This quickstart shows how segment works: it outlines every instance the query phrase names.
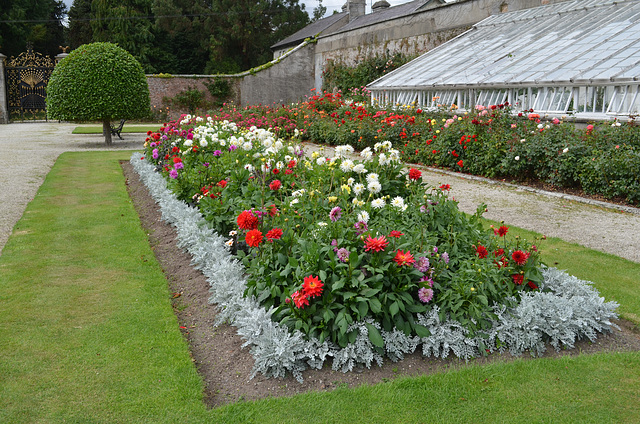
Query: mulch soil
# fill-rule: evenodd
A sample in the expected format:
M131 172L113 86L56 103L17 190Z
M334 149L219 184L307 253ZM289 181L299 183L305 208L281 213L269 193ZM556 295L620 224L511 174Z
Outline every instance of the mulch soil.
M209 303L209 284L201 272L193 268L190 255L177 247L175 230L163 221L158 207L129 163L124 161L122 165L128 190L155 255L166 276L168 285L167 294L171 299L177 322L189 347L195 364L204 381L205 389L204 397L207 405L211 408L244 400L253 400L271 397L289 396L310 391L329 391L338 387L353 387L365 384L369 385L387 381L403 376L427 375L476 364L515 360L509 353L491 355L466 362L453 357L442 359L422 356L420 346L415 353L396 363L387 359L381 368L375 364L369 369L358 369L349 373L331 370L330 360L321 370L308 370L303 373L304 382L300 383L290 375L282 379L266 378L260 374L251 379L254 361L249 347L242 348L243 341L232 326L225 325L214 327L216 312L215 306ZM617 323L622 329L601 335L593 344L587 340L577 342L575 349L557 352L550 345L544 357L585 354L608 351L640 351L640 335L636 332L632 323L620 319ZM528 354L521 358L532 359Z

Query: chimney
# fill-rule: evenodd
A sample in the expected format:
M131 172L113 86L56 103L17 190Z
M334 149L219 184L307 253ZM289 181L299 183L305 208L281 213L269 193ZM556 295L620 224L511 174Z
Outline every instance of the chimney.
M356 18L365 14L366 0L347 0L347 10L349 14L349 21L351 22Z
M372 11L373 13L384 10L390 7L390 3L389 3L385 0L380 0L378 1L372 5Z

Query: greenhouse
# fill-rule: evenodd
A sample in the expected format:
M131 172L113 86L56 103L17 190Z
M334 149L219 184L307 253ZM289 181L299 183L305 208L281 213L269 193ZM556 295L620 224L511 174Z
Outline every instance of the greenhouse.
M445 106L468 110L478 105L487 106L508 102L518 111L532 109L537 112L553 115L572 115L579 119L598 120L634 116L640 113L640 1L578 0L492 16L476 24L468 31L430 51L400 68L371 83L368 87L372 92L372 102L384 105L414 105L418 107L432 108Z

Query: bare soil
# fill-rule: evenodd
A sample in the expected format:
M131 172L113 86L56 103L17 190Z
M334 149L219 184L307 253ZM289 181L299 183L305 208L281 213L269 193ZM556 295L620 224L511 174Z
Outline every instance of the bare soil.
M484 364L497 361L508 361L516 359L508 354L495 354L467 362L455 358L441 359L422 356L419 347L417 352L396 363L386 359L382 368L374 364L371 369L362 369L349 373L333 371L328 362L322 370L308 370L303 373L304 383L299 383L291 376L281 379L268 379L260 374L250 379L254 361L249 348L241 348L243 341L236 333L235 328L228 325L214 327L215 307L209 303L209 284L203 274L192 267L190 256L177 247L175 229L164 222L157 206L129 163L122 164L128 190L149 239L150 244L167 278L168 292L181 330L190 347L193 360L205 383L205 402L211 408L244 400L253 400L271 397L289 396L307 391L329 391L338 387L352 387L379 383L403 376L429 375L474 364ZM593 344L587 340L577 342L575 349L556 352L550 345L544 357L590 354L609 351L640 351L640 337L632 323L620 319L617 323L622 329L601 335ZM531 359L530 355L524 355L523 359Z

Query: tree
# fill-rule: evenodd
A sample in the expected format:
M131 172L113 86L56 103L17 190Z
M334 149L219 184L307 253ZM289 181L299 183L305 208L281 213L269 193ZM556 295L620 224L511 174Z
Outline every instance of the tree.
M68 36L71 49L76 49L81 45L93 42L93 32L90 19L91 19L91 0L74 0L68 14L69 20L69 25Z
M327 7L322 4L322 0L318 0L318 5L313 11L313 13L311 21L314 22L320 19L326 14L327 8Z
M151 65L151 58L154 42L152 11L152 0L92 0L91 5L92 17L91 24L93 31L93 42L114 42L132 54L143 66L146 72L151 73L158 71Z
M211 54L209 63L207 67L207 72L226 71L219 66L229 67L230 63L234 65L236 71L249 69L267 62L272 58L270 46L305 26L309 23L309 17L304 8L304 4L300 5L297 0L218 0L211 3L211 13L217 24L212 26L216 31L210 36Z
M51 119L74 121L98 120L103 122L103 131L106 145L112 145L110 122L115 119L139 119L148 115L150 108L149 91L146 78L141 65L130 53L112 43L93 43L83 45L73 51L56 66L50 78L47 89L47 113Z
M64 44L64 37L62 21L66 12L66 7L62 1L56 0L2 0L0 4L0 52L10 57L16 56L25 51L27 43L31 43L35 51L50 56L54 56L60 52L59 47Z

